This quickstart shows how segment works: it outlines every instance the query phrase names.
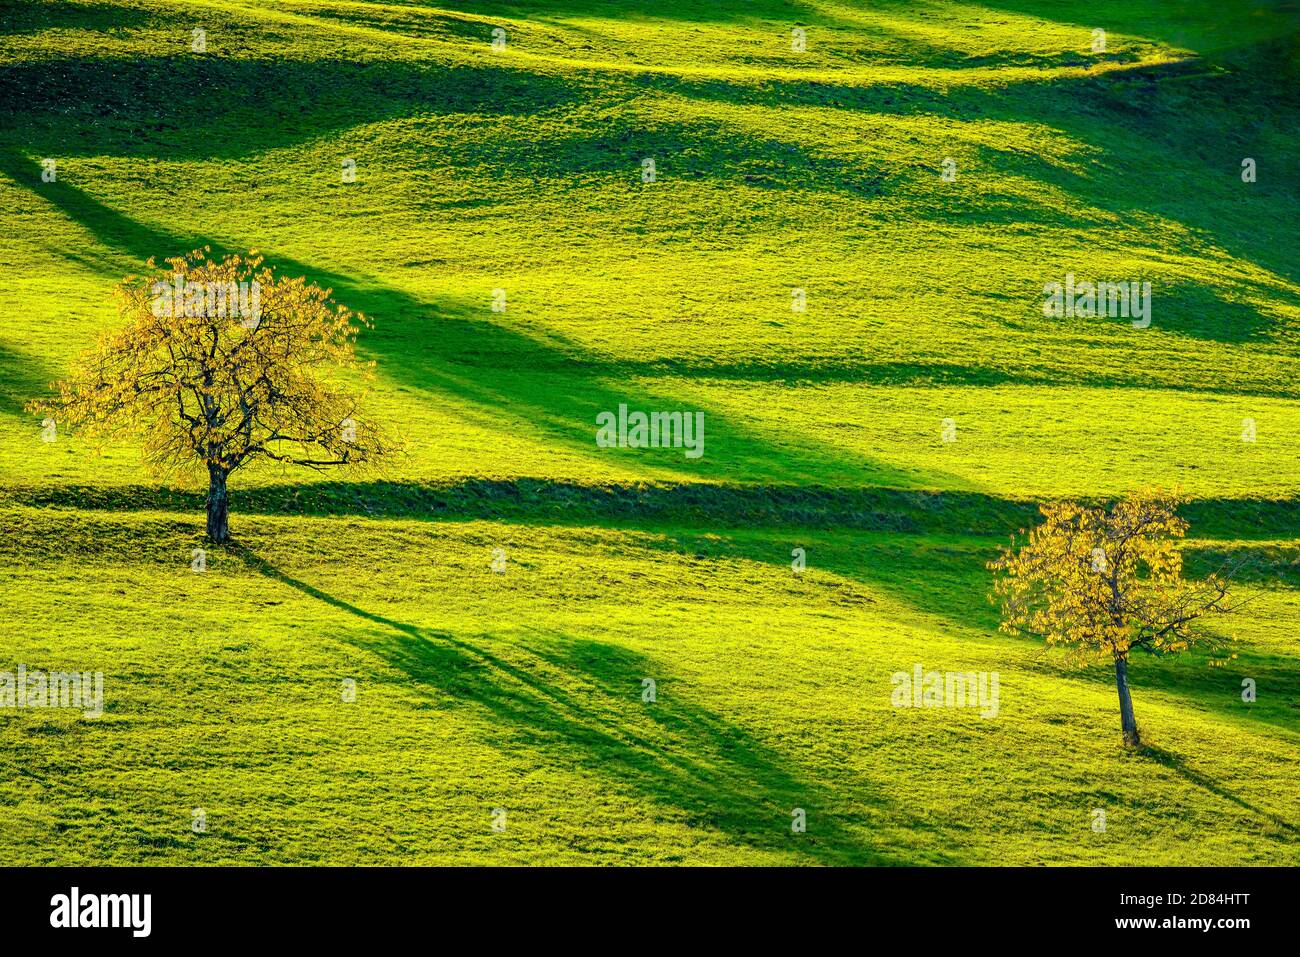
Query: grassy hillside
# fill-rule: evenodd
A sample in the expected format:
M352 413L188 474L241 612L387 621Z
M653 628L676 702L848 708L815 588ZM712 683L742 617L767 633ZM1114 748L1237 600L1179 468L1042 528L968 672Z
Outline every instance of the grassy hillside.
M1300 187L1300 19L1294 3L1000 0L988 3L571 0L424 4L281 0L0 0L0 552L7 629L0 667L104 671L106 713L0 712L2 863L1300 863L1300 658L1292 626L1300 609ZM133 445L94 447L23 411L116 316L111 288L143 262L200 247L259 251L284 272L314 279L375 321L359 346L376 364L373 403L408 451L380 478L258 470L232 480L234 548L209 550L204 574L189 567L202 538L202 487L149 475ZM1189 494L1189 570L1203 574L1224 553L1253 559L1241 614L1214 623L1223 646L1133 668L1137 715L1151 750L1125 754L1108 671L1074 669L1031 642L999 636L984 562L1052 496L1104 499L1153 483ZM619 407L705 412L705 454L596 447L594 417ZM1000 713L891 707L891 675L914 666L1000 672ZM1045 317L1043 286L1066 278L1150 281L1152 319ZM790 832L792 808L807 810L807 833ZM807 572L791 572L793 548L807 549Z

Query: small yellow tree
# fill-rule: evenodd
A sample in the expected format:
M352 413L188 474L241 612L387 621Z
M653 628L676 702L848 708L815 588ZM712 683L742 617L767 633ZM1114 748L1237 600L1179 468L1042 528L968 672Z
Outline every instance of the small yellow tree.
M278 276L254 253L209 260L207 247L167 261L162 271L150 260L151 275L127 277L116 290L126 327L106 337L75 362L68 379L57 384L58 399L31 406L92 436L126 433L142 438L147 462L159 472L207 471L207 536L215 543L229 540L227 479L235 469L258 459L317 468L375 463L393 448L380 430L360 417L357 398L319 379L324 368L355 366L354 337L366 320L330 299L330 292L302 279Z
M1105 509L1058 502L1041 506L1044 522L1031 531L1023 547L1011 546L988 566L998 574L991 597L1003 607L1002 631L1040 636L1048 646L1065 646L1081 664L1099 658L1114 658L1123 740L1131 747L1140 743L1128 682L1128 658L1135 649L1157 654L1180 653L1203 636L1193 624L1206 614L1227 612L1229 574L1216 573L1199 582L1183 579L1180 543L1188 524L1174 513L1181 500L1171 494L1141 491Z

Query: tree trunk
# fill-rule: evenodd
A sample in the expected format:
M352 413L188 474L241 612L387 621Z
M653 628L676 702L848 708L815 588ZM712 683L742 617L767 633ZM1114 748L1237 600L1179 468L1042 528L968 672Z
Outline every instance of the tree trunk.
M208 538L211 542L220 544L228 541L230 537L228 522L228 496L226 483L228 472L216 464L209 463L208 467L210 479L209 493L206 501L207 517L206 529Z
M1136 725L1128 681L1127 668L1127 656L1115 658L1116 670L1116 683L1119 700L1123 738L1125 745L1131 747L1138 747L1140 743L1139 731Z

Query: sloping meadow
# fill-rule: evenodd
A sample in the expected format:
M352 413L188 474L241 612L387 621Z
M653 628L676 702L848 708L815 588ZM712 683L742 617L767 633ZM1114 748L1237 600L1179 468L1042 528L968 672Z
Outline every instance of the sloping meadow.
M0 672L102 674L103 710L2 707L4 862L493 863L1295 863L1300 750L1295 637L1300 445L1296 15L1281 4L747 2L385 3L0 2L0 561L9 639ZM100 332L116 327L113 284L158 258L198 248L257 250L285 274L307 276L374 320L359 349L375 366L368 402L407 449L380 477L249 469L232 478L232 548L204 546L201 487L189 476L152 476L131 444L93 445L25 409ZM1215 645L1175 662L1136 662L1131 680L1148 753L1123 754L1106 670L1075 670L1030 642L998 635L985 562L1053 496L1104 500L1148 484L1188 494L1188 572L1204 574L1227 555L1249 558L1241 614L1214 623ZM931 707L917 690L932 673L975 676L971 707ZM693 432L637 432L637 416L698 425Z

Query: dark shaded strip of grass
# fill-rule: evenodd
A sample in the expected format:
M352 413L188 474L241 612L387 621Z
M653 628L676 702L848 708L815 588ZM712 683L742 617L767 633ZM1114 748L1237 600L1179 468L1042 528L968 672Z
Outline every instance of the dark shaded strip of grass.
M587 484L539 479L468 479L438 484L383 480L235 489L232 493L233 514L358 515L377 518L476 519L541 522L546 524L661 523L715 527L780 526L933 534L1006 535L1037 523L1037 501L1004 498L980 492L695 483L671 484ZM48 487L14 486L0 489L0 504L114 511L201 511L205 497L203 491L151 486L108 487L69 485ZM1198 499L1182 508L1196 538L1300 537L1300 500Z
M750 486L698 483L667 485L643 484L583 484L535 479L501 480L471 479L445 485L395 481L329 482L299 486L271 486L232 491L232 513L303 515L360 515L379 518L479 519L569 524L658 522L727 527L767 525L964 534L1004 533L1026 525L1035 515L1032 503L1010 502L990 496L967 493L761 485ZM198 511L205 507L203 491L143 486L109 487L54 486L0 489L0 501L18 505L120 511Z

